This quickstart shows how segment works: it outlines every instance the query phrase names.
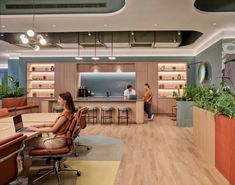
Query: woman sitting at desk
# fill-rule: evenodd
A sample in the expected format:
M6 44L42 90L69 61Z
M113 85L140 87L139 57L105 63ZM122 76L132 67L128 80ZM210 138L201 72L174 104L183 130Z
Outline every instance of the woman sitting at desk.
M20 177L9 185L13 185L16 184L27 185L28 183L29 169L32 163L31 159L29 155L29 151L35 148L56 148L63 147L66 145L66 141L65 134L70 124L72 119L75 112L75 107L73 101L73 99L69 91L64 93L61 93L58 98L58 102L61 106L65 106L63 111L58 117L55 121L54 123L47 123L34 126L28 127L28 130L33 131L39 132L48 133L48 137L40 137L34 138L30 140L25 143L26 146L24 150L23 163L23 170Z

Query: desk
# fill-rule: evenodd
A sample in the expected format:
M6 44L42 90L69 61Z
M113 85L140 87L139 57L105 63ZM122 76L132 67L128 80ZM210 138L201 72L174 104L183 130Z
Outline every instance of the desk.
M22 114L22 116L23 122L25 127L36 124L44 123L46 122L50 123L52 122L58 117L59 113L32 113L28 114ZM12 117L6 117L8 118L4 118L0 119L0 139L2 139L10 135L15 133L15 130ZM25 132L24 134L28 136L27 140L32 138L35 137L41 133L37 132Z

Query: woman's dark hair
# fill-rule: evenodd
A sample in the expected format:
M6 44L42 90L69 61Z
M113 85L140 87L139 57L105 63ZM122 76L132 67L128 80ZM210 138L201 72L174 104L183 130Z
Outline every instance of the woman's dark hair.
M132 85L128 84L130 85L127 85L127 89L132 88Z
M150 90L150 85L147 83L143 84L148 87Z
M64 93L60 93L59 95L62 99L66 101L66 108L72 112L74 113L75 112L75 108L72 96L70 92L62 92Z

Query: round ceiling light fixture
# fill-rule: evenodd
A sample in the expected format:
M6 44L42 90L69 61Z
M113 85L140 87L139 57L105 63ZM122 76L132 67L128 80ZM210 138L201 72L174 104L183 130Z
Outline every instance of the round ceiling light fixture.
M35 51L39 51L40 50L40 46L39 45L35 45L34 47L33 45L33 50Z
M34 37L35 33L33 30L29 29L28 31L27 29L27 35L30 37Z

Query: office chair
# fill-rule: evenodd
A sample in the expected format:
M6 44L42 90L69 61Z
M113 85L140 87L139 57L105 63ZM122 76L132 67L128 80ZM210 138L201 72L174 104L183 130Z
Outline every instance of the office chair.
M34 149L30 151L30 155L33 157L50 159L53 160L53 166L52 168L40 169L38 173L39 174L44 171L47 171L44 174L34 180L33 180L32 184L42 179L51 173L55 172L57 178L58 184L58 185L62 185L61 179L59 173L59 172L64 171L69 171L76 172L77 176L78 176L82 175L80 171L63 167L62 167L61 163L62 159L67 157L74 153L74 145L73 140L75 132L77 129L77 125L80 120L79 119L79 111L76 113L75 113L74 117L70 124L70 125L66 133L67 145L61 148L49 149Z
M79 135L82 129L85 129L87 126L87 122L86 120L88 112L88 108L86 107L84 107L80 109L80 116L79 114L80 118L78 124L77 129L74 136L74 140L80 137L79 136ZM88 150L90 150L90 147L88 145L80 144L79 142L75 142L75 146L80 147L84 147ZM78 156L78 154L79 153L75 152L75 156Z
M14 180L17 176L18 172L17 163L17 155L24 149L23 140L25 140L27 136L25 136L21 133L17 133L12 135L4 139L0 140L0 185L4 185L9 183Z

